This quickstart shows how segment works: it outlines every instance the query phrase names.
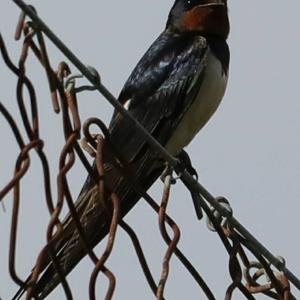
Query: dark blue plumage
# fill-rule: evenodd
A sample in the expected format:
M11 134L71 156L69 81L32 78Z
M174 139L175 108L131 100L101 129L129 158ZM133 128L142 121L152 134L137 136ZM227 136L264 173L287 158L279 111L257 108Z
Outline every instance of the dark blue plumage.
M164 145L170 137L172 131L180 120L185 108L191 104L197 89L190 88L192 83L197 87L196 81L201 81L201 76L205 68L205 56L207 49L207 44L205 38L196 35L192 36L183 36L164 31L148 50L131 74L120 94L119 99L121 103L125 103L129 99L131 100L129 110L136 119L160 142ZM111 141L123 145L122 152L126 159L130 162L139 154L144 144L144 140L142 136L132 128L122 117L119 113L115 112L110 125ZM126 130L122 129L126 126Z

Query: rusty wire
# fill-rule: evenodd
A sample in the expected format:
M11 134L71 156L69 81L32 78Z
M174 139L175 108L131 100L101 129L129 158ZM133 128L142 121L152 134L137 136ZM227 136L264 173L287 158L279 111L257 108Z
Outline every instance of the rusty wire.
M10 233L9 258L9 270L12 280L26 290L26 299L32 299L37 281L46 264L51 260L58 274L67 299L73 299L72 290L58 263L53 246L61 237L63 229L61 219L62 205L67 203L77 231L87 253L95 266L90 276L89 289L89 299L96 299L95 289L100 271L109 281L105 299L112 299L116 284L116 277L105 265L113 250L118 225L127 233L131 240L150 288L157 299L164 299L164 291L168 278L170 261L174 255L180 260L207 298L211 300L216 299L210 288L193 265L177 246L180 238L180 229L166 212L171 190L171 173L166 176L162 200L159 206L139 184L132 171L128 169L121 153L109 144L109 132L101 120L94 118L89 118L82 127L77 102L78 93L85 89L76 87L76 76L70 78L71 68L64 62L60 63L56 71L52 68L43 35L37 23L26 20L26 15L22 12L18 22L15 36L17 40L24 34L22 51L17 65L11 61L3 39L0 34L0 50L4 61L8 68L17 78L17 104L27 136L21 134L20 127L4 105L0 101L0 112L11 128L20 149L16 162L14 175L0 191L0 202L8 193L13 192L13 204ZM110 148L114 165L125 177L132 187L149 205L158 215L160 232L167 245L165 255L162 259L162 268L161 277L157 284L152 274L138 237L133 228L120 218L120 204L118 196L112 192L109 197L112 209L109 236L104 253L98 257L88 243L68 185L67 175L74 166L77 157L95 181L101 198L105 197L103 154L104 146ZM225 299L231 300L236 290L240 291L246 299L255 299L255 294L263 294L272 299L296 299L291 292L289 277L283 272L278 272L273 269L271 264L249 239L238 230L228 206L224 209L224 201L220 201L213 205L210 194L198 192L187 176L182 179L191 192L193 199L199 202L211 223L210 228L217 232L229 256L229 271L232 281L225 293ZM32 151L36 152L41 162L43 173L45 197L50 216L47 231L47 243L36 256L36 262L30 277L23 279L16 272L16 246L18 231L19 207L22 200L21 182L31 166L30 156ZM57 193L56 202L52 194L50 170L48 160L43 150L44 144L39 131L38 100L33 82L26 74L28 53L31 51L44 68L48 80L54 113L61 113L65 141L59 159L59 171L56 179L57 185ZM96 169L91 166L79 144L83 132L83 149L96 159ZM94 136L90 133L90 125L96 125L100 132ZM29 109L25 107L24 90L29 94ZM169 236L166 225L173 229L173 237ZM250 256L255 257L257 261L250 261ZM177 159L169 160L172 165ZM35 12L34 8L29 9Z

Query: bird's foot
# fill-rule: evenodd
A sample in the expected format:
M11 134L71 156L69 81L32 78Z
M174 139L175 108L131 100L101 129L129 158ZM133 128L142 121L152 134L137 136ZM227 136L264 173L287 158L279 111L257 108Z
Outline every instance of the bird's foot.
M177 168L176 168L178 172L178 177L180 177L180 173L181 174L185 171L189 172L188 173L196 178L197 181L198 179L198 174L196 170L192 165L191 159L186 151L182 150L177 157L179 161Z
M182 176L180 174L186 171L191 175L197 180L198 180L198 174L196 170L192 165L191 159L186 151L182 150L178 156L177 157L179 160L179 162L178 177ZM201 196L196 194L192 192L191 191L191 195L193 202L197 218L200 220L203 218L203 214L201 205L199 201L198 202L198 197L200 197Z
M198 174L196 170L192 165L191 159L186 151L182 150L176 158L178 159L178 163L175 168L177 175L176 177L172 177L172 184L175 184L177 179L178 180L181 176L181 174L185 171L187 171L190 175L194 176L198 181ZM174 170L175 169L168 164L166 164L166 166L160 177L163 183L167 175L172 175Z
M177 180L181 177L181 174L185 171L187 171L190 175L194 176L198 181L198 174L196 170L192 165L191 159L186 151L182 150L178 156L176 157L179 161L176 167L176 173L179 175L176 177L171 176L171 184L175 184ZM198 220L200 220L203 218L203 214L202 210L201 205L197 198L201 196L192 192L191 193L191 194L194 205L195 210ZM165 183L166 177L173 174L174 169L167 164L160 178L161 179L163 183Z

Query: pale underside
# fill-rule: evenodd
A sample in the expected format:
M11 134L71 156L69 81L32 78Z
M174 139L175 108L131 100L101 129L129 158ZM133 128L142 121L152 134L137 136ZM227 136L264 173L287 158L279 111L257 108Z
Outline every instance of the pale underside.
M188 145L199 131L208 121L218 107L224 95L228 79L227 75L223 72L221 63L210 50L207 59L207 65L204 78L200 87L196 98L191 106L185 114L165 147L171 154L175 155L179 154L182 149Z

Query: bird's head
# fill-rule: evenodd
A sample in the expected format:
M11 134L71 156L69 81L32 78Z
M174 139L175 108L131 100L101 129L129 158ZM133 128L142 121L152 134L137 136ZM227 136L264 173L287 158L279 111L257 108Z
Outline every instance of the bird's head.
M167 30L179 33L189 33L193 32L208 35L214 35L226 39L228 36L230 28L228 16L227 0L176 0L170 12L167 24Z

